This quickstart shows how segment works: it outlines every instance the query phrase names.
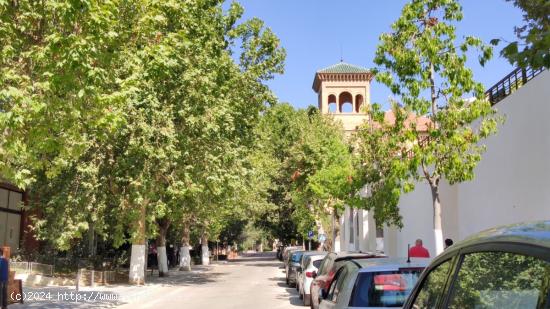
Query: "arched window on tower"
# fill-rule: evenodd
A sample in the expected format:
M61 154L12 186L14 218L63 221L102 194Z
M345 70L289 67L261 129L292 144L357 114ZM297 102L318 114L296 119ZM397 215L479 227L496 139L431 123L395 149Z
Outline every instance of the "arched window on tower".
M339 96L339 101L338 103L340 112L345 113L349 113L353 112L353 99L352 95L348 92L341 92Z
M328 112L331 113L336 113L337 111L337 107L336 96L332 94L328 96Z
M356 103L355 108L356 108L355 112L358 113L365 112L361 110L363 106L363 96L359 94L357 96L356 94L355 101Z

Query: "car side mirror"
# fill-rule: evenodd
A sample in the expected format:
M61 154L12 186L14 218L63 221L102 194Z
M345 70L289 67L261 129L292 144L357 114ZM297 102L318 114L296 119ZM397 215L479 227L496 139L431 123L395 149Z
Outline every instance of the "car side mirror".
M315 271L313 271L312 275L312 279L313 277L315 279L317 276L317 272Z

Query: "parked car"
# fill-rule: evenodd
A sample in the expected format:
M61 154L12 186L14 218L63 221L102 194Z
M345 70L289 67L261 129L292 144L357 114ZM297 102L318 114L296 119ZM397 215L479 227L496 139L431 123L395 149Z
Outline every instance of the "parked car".
M385 255L377 253L346 252L330 252L323 260L319 268L319 271L313 273L313 281L310 288L310 307L315 309L319 308L319 301L320 289L328 290L331 282L337 270L347 261L351 259L358 259L381 258L386 257Z
M550 308L550 221L511 225L494 228L480 233L462 242L454 244L432 261L421 276L403 308L481 308L486 309L499 308Z
M419 259L415 258L408 260L405 258L383 258L379 259L352 260L345 262L343 266L337 271L328 290L321 289L320 304L319 309L358 308L373 308L400 307L404 304L419 278L422 271L429 263L430 259Z
M327 254L329 252L315 251L306 253L302 258L301 266L297 273L297 288L305 306L310 306L310 287L313 280L313 273L318 271L320 265L323 259Z
M286 265L288 262L289 253L292 251L298 250L302 250L303 248L299 246L288 246L290 247L285 247L282 254L283 263Z
M298 292L300 287L299 285L300 281L300 278L304 269L305 268L303 264L305 259L312 255L316 255L323 254L323 258L326 254L325 252L324 255L322 251L304 251L300 259L298 268L297 266L296 268L295 275L295 283L296 281L295 287Z
M286 284L290 286L295 286L296 284L296 273L300 266L300 263L302 256L306 251L302 250L294 250L296 251L291 251L288 262L286 265Z

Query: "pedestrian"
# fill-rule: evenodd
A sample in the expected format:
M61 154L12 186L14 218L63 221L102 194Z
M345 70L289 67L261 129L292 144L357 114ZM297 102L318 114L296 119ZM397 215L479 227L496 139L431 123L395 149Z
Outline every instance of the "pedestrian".
M409 251L409 257L424 258L429 258L430 256L429 251L424 247L423 246L423 242L421 239L417 239L415 243L415 246L411 247Z
M3 257L3 250L0 246L0 308L3 309L7 309L8 297L8 290L7 292L8 286L9 265L7 259Z
M445 249L446 249L453 245L453 243L454 243L452 239L448 238L446 239L445 240Z

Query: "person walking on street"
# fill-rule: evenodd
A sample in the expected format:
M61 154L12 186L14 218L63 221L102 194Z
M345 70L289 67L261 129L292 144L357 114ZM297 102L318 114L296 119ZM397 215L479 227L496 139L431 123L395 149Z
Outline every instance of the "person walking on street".
M4 249L0 248L0 308L3 309L7 309L8 297L7 292L8 286L8 282L9 268L8 261L7 259L3 257L3 250Z
M410 257L423 258L429 258L430 256L429 251L424 247L423 246L423 242L421 239L417 239L415 243L415 246L411 247L409 251L409 255Z

